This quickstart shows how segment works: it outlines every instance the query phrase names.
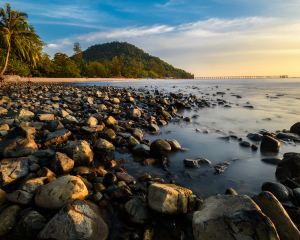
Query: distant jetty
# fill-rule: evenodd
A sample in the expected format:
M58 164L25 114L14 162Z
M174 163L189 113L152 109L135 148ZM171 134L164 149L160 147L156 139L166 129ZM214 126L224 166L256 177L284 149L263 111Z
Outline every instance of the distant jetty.
M289 76L287 75L276 75L274 76L202 76L196 77L194 78L200 80L205 79L266 79L283 78L289 78Z

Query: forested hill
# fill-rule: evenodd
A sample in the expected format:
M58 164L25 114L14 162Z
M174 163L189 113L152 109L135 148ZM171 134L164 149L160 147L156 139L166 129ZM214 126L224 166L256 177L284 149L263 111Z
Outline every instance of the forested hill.
M115 76L132 77L155 77L162 78L166 77L171 78L194 78L193 75L183 70L176 68L157 57L152 56L142 50L131 44L124 42L110 42L112 43L107 43L95 45L90 47L86 50L82 52L82 57L85 62L100 62L104 67L106 66L113 70Z

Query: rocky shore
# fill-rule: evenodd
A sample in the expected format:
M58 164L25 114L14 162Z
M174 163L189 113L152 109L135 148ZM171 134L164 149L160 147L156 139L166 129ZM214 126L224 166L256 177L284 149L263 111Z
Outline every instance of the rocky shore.
M65 239L69 240L90 239L137 239L150 240L154 239L237 240L274 240L279 239L300 240L300 153L285 153L283 159L268 158L264 160L276 165L276 176L279 181L262 183L262 192L254 196L239 195L234 189L227 189L225 193L202 199L194 194L191 190L152 176L146 172L137 178L129 174L124 167L124 161L115 157L115 152L125 152L140 158L144 165L155 164L168 172L168 154L182 149L180 143L173 139L158 139L150 141L145 138L145 133L156 134L169 122L175 119L191 121L177 113L180 109L203 108L218 104L230 108L230 103L218 98L212 101L192 95L166 93L158 91L151 92L145 89L118 88L34 83L2 83L0 87L0 239ZM256 145L240 139L240 145L264 152L278 152L282 140L298 141L300 134L300 123L296 123L288 131L275 134L265 132L249 134L248 138L257 142ZM194 167L203 164L212 164L209 160L203 158L183 160L186 167ZM215 166L216 174L222 173L226 167L226 163Z

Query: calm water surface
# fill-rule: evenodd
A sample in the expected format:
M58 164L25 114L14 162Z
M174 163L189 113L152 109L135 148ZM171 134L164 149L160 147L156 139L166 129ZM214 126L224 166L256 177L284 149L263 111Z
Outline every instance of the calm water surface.
M232 103L232 108L216 107L186 111L179 113L185 116L199 115L191 123L181 122L172 122L161 129L160 136L146 135L147 139L166 138L173 138L178 140L184 148L190 149L188 151L175 153L169 156L170 162L170 174L155 166L143 166L132 158L130 154L116 156L126 159L126 167L132 175L138 176L145 172L149 172L153 175L162 177L168 181L172 180L179 184L191 188L194 192L203 197L218 193L222 193L231 186L241 193L254 194L259 191L262 183L266 181L276 181L275 176L276 167L260 161L263 157L259 151L254 152L246 148L240 147L237 140L226 141L220 137L233 134L246 140L247 133L256 132L262 129L273 131L289 129L291 125L300 120L300 79L272 79L264 80L242 79L240 80L169 80L153 81L149 80L131 81L124 80L115 82L89 82L84 85L144 88L151 90L158 89L166 92L191 93L207 99L222 98ZM227 170L221 175L215 175L213 167L205 166L195 169L186 169L183 164L184 158L204 157L212 161L214 165L221 162L230 161L231 163ZM285 152L293 151L300 152L300 144L283 143L280 152L277 156L281 157ZM213 96L217 92L225 92L223 96ZM253 105L253 109L242 107L245 105ZM208 131L208 133L202 133L202 129ZM237 99L236 94L243 97Z

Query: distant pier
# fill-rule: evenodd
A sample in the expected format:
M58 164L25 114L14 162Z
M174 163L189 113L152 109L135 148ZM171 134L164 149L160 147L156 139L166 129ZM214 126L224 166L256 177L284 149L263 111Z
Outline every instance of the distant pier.
M288 78L288 75L276 75L272 76L203 76L195 77L195 79L200 80L218 79L264 79L281 78Z

